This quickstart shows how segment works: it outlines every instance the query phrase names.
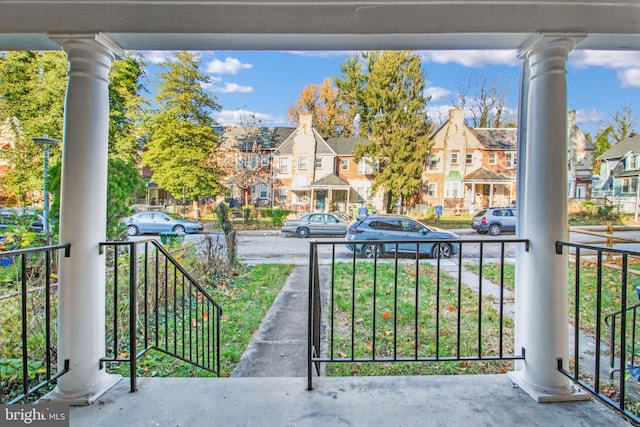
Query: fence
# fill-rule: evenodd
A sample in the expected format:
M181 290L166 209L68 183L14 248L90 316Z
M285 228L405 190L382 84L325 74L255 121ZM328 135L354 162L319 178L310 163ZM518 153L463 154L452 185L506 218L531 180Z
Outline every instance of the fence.
M131 391L137 391L136 379L138 374L137 360L150 350L156 350L215 374L220 375L220 325L222 309L185 269L181 266L163 246L154 239L135 242L109 242L101 244L102 250L107 250L108 284L107 325L107 353L111 356L103 358L100 362L129 362L130 383Z
M312 241L310 251L308 378L308 388L312 389L313 368L320 375L322 363L353 363L364 364L380 362L396 363L400 362L507 361L524 358L524 352L514 347L513 321L506 313L509 300L506 296L504 270L506 259L505 244L526 245L528 241L519 239L463 240L454 242L459 248L457 257L426 259L419 253L418 247L439 241L405 242L385 241L357 242L364 245L368 243L396 247L392 258L358 259L354 251L349 261L336 260L336 246L345 245L344 241ZM495 261L499 267L497 289L488 289L483 278L484 253L488 246L496 247L498 253ZM463 266L462 253L466 252L465 265L472 262L465 247L478 247L474 262L479 271L472 282ZM321 249L323 261L329 265L322 274L319 261ZM417 249L400 255L400 249L413 245Z
M57 259L61 250L64 257L69 257L70 245L66 244L3 252L0 256L0 307L3 323L0 327L3 339L0 345L0 402L11 404L36 396L69 370L69 359L59 364L57 358L57 330L56 326L57 312L57 296L54 290L57 286Z

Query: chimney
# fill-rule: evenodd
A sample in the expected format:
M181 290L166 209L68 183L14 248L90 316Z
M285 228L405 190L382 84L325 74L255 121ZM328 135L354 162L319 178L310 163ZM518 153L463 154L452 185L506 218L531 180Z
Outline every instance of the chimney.
M311 114L300 114L298 122L298 126L303 128L307 128L307 131L311 129L313 125L313 121L312 116Z
M449 110L449 120L452 124L456 125L460 125L460 126L464 124L464 110L462 109L454 108Z

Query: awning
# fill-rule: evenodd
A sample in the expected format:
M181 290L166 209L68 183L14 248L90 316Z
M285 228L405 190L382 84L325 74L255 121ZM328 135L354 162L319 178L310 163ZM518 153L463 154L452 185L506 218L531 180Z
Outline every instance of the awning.
M450 171L448 175L445 180L446 181L453 181L458 182L462 181L461 176L459 171Z

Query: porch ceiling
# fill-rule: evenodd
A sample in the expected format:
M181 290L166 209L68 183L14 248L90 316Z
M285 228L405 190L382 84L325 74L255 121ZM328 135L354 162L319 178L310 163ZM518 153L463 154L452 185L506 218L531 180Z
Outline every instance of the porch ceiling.
M225 49L250 49L254 50L287 49L296 50L397 49L517 49L537 33L578 33L588 35L578 43L577 49L640 49L640 4L635 0L567 0L560 2L553 0L464 0L445 2L438 0L417 0L409 1L375 0L360 1L346 0L239 0L233 1L193 0L15 0L3 3L0 18L0 49L56 49L57 45L47 38L47 34L86 33L104 33L126 50Z

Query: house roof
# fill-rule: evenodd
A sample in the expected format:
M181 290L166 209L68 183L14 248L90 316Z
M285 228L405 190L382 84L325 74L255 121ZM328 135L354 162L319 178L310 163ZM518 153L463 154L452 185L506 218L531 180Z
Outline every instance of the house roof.
M311 187L344 187L348 188L349 184L336 175L334 174L329 174L315 181L310 184Z
M254 139L250 137L249 144L253 146L253 141L257 142L261 150L273 150L290 136L296 129L292 127L260 127L256 129L258 132ZM223 144L228 145L229 148L234 148L240 150L251 149L251 147L247 147L247 137L246 139L247 130L241 127L228 127L222 133L222 138Z
M282 143L276 146L276 154L285 156L289 155L293 155L293 143L296 139L297 135L300 131L297 127ZM315 143L315 155L335 155L334 151L320 135L313 128L313 135Z
M371 142L365 138L355 138L337 137L332 138L328 138L326 142L338 156L352 156L356 146L359 145L369 144Z
M464 181L477 182L515 182L515 176L506 175L495 173L484 167L480 167L482 168L477 169L466 176L465 177Z
M624 157L628 152L633 151L640 154L640 134L637 134L615 144L609 149L603 153L598 157L598 160L611 160L620 159Z
M470 129L486 150L517 150L517 128L472 128Z

